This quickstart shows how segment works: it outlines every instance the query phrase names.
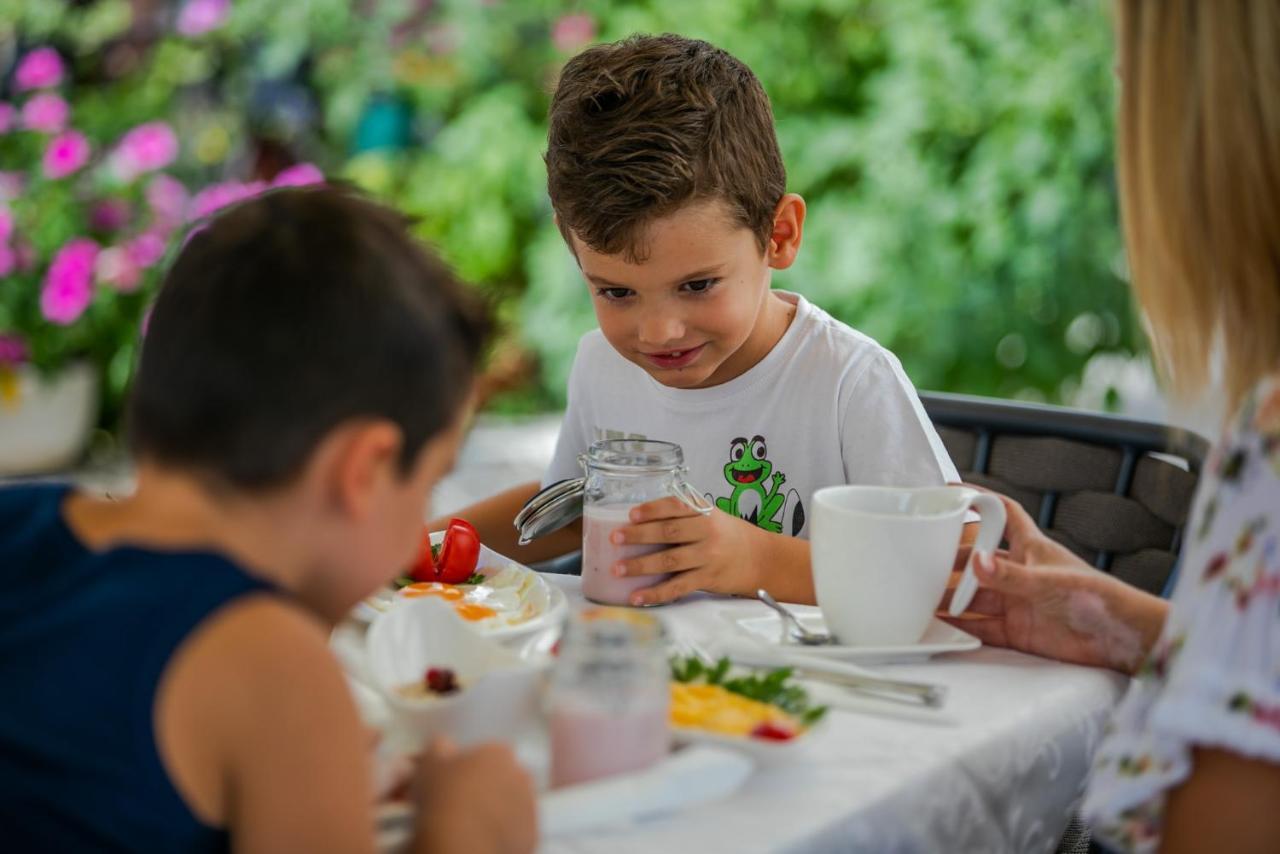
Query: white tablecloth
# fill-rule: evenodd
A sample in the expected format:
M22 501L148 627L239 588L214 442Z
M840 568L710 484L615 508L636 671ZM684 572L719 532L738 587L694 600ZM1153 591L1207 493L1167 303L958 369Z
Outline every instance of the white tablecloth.
M986 649L941 657L922 663L877 667L895 676L948 685L944 724L903 720L885 703L885 717L834 709L803 750L776 765L761 767L741 790L723 801L691 811L599 832L547 840L541 849L548 854L651 852L666 854L733 852L1053 852L1081 795L1090 760L1109 715L1128 681L1114 673L1051 662L1006 650ZM764 606L754 601L703 597L655 610L674 634L701 643L733 629L720 613L762 614ZM577 606L582 602L577 577L548 576Z

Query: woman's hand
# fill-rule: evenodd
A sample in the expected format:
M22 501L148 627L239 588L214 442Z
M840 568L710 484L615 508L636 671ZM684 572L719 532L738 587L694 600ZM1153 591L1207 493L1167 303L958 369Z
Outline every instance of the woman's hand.
M981 587L965 615L955 620L940 612L940 616L990 645L1007 647L1066 662L1105 667L1131 674L1144 659L1163 627L1168 604L1084 563L1072 552L1042 533L1019 503L999 495L1007 512L1006 536L1008 551L975 555L974 570Z

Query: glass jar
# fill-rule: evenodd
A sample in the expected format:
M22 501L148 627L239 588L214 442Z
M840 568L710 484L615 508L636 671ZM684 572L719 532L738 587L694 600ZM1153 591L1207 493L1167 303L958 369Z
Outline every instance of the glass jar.
M627 577L615 577L612 569L619 562L668 548L663 544L615 545L609 537L615 530L630 524L630 512L636 505L675 495L698 513L709 513L713 505L687 482L682 449L676 444L662 441L621 439L597 441L579 459L585 471L583 491L583 517L582 592L587 599L601 604L626 605L633 591L659 583L670 576L665 574Z
M670 749L669 710L670 701L669 670L665 652L665 633L659 621L645 612L608 608L589 608L571 619L562 638L548 694L551 765L550 781L553 788L643 769L660 760Z

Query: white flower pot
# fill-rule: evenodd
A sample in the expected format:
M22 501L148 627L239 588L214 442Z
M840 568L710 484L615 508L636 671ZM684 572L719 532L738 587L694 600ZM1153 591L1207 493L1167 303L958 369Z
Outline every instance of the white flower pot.
M7 375L0 375L0 476L46 473L68 468L77 462L87 443L97 417L99 400L98 375L90 365L77 362L52 377L43 377L31 367L23 366Z

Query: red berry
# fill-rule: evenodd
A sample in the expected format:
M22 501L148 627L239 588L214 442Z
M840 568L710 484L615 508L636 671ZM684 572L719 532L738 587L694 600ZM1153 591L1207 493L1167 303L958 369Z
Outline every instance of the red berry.
M751 733L752 737L768 740L779 741L788 741L795 737L797 733L787 726L773 722L765 722L758 725Z
M427 670L424 681L427 691L438 694L450 694L459 690L455 674L450 668L432 668Z

